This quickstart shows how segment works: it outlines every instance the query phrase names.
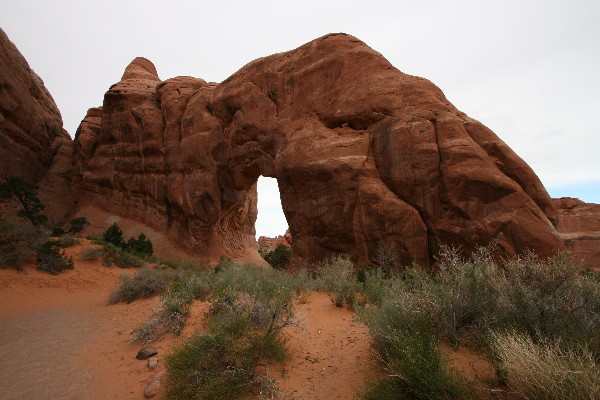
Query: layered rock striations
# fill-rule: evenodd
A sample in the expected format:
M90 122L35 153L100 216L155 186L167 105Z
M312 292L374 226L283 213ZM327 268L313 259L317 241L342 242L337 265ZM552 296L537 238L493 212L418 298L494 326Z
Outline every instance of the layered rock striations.
M79 204L95 204L107 210L141 220L169 234L177 242L200 253L231 256L255 251L256 183L259 176L277 177L283 207L293 239L293 261L297 264L310 263L338 253L349 253L360 263L373 262L382 239L396 249L403 264L429 265L441 244L460 245L468 251L495 238L508 256L530 249L547 256L563 246L556 230L557 210L533 170L488 128L457 110L431 81L401 73L379 54L351 35L338 34L322 37L291 51L252 61L220 85L185 76L161 81L150 61L138 57L127 68L121 81L108 89L101 109L91 109L79 128L73 149L74 179Z
M559 233L564 242L567 249L575 258L582 261L585 266L593 268L600 269L600 204L586 203L576 198L561 198L559 199L553 199L558 210L559 224Z
M37 184L52 165L55 155L66 150L71 144L70 137L63 128L62 117L52 97L49 93L41 79L32 71L24 57L10 40L2 29L0 29L0 173L11 176L18 176Z

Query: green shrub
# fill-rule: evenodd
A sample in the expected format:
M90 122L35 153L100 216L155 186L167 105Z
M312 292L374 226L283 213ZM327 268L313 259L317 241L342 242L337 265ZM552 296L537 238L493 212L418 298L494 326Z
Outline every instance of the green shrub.
M330 292L331 301L338 307L343 307L344 303L353 307L356 293L360 290L360 284L355 278L355 267L348 256L340 255L321 263L318 268L319 277L318 280L321 284L321 288Z
M141 268L131 277L127 275L121 275L121 283L118 289L110 295L109 303L114 304L123 301L129 304L136 299L150 296L164 292L172 283L176 278L176 274L174 271L162 269L151 269Z
M142 258L134 254L128 252L110 243L105 243L103 246L103 265L109 266L114 265L121 268L133 267L140 268L146 266L146 261Z
M212 287L213 277L212 271L206 270L189 271L191 270L168 271L173 275L172 283L168 289L162 291L160 308L155 311L150 319L142 326L134 331L134 339L140 341L150 341L159 339L169 332L179 335L184 327L189 313L189 309L192 302L197 299L206 300Z
M69 222L69 227L68 232L72 234L76 234L81 232L89 223L86 217L76 217L78 218L71 219Z
M65 270L74 268L72 257L67 257L62 249L56 241L48 240L39 247L37 251L37 268L45 272L55 275Z
M62 226L57 225L53 227L51 232L51 236L58 237L59 237L65 234L65 232Z
M291 248L282 244L278 244L274 250L265 252L264 254L265 255L261 254L266 261L274 268L280 270L285 270L288 268L291 258Z
M448 360L440 354L435 337L425 331L401 331L388 329L381 332L379 339L378 357L388 378L376 383L363 395L362 399L392 399L401 398L431 400L440 399L458 399L470 397L471 393L466 381L448 366Z
M504 333L492 333L491 338L497 369L510 388L526 399L537 400L563 400L596 399L600 398L600 366L589 351L584 348L576 350L567 347L560 341L543 340L537 343L528 335L512 331Z
M8 177L4 176L4 182L0 182L0 201L10 201L13 197L17 199L21 206L21 210L17 213L20 217L28 219L35 226L43 225L48 219L46 215L41 214L44 206L39 199L36 193L36 187L32 184L19 177Z
M361 279L356 278L360 283L362 278L363 292L366 302L377 305L379 305L383 302L386 292L386 280L385 273L380 268L372 269L367 269L363 268L360 269L362 277Z
M115 221L103 234L102 240L107 243L109 243L115 246L123 248L126 245L123 241L123 232Z
M284 341L280 335L281 329L291 321L294 288L284 273L271 269L262 269L249 265L237 265L223 261L220 267L213 275L213 284L214 292L210 296L213 303L207 316L209 331L205 334L196 337L179 348L167 358L167 372L166 391L168 399L233 399L248 393L270 395L276 392L274 382L256 371L259 365L266 369L267 362L283 360L286 354Z
M580 273L570 258L562 254L547 260L540 259L530 254L502 263L494 260L494 248L479 248L469 260L462 258L456 249L444 248L438 259L440 270L436 273L412 267L389 279L374 278L372 287L368 288L369 275L365 274L364 293L370 304L359 309L359 316L370 329L374 347L386 370L393 377L373 386L365 397L370 399L403 397L414 398L430 398L411 389L395 375L415 381L414 385L427 389L427 383L419 383L414 375L397 372L411 367L403 362L401 369L389 357L401 355L402 344L394 341L399 337L416 350L423 349L413 339L424 333L434 338L443 336L456 347L464 340L476 339L484 348L489 345L488 333L509 330L534 346L547 346L548 341L561 342L561 348L578 353L589 351L592 358L600 359L600 286L596 277ZM527 379L536 380L517 368L520 361L516 360L512 371L506 366L497 368L505 375L513 374L508 383ZM536 359L529 349L522 351L523 360ZM578 398L580 392L578 388L573 396L563 398ZM529 372L544 375L541 371L536 372L532 365ZM505 356L503 365L511 364ZM448 392L442 398L455 396ZM539 398L552 398L542 394ZM575 386L567 381L566 386ZM498 345L494 345L497 353Z
M192 400L233 399L238 398L247 393L255 393L269 396L276 391L272 381L256 372L257 367L266 362L275 360L280 361L285 353L283 341L277 335L266 335L262 336L250 334L246 331L236 334L232 334L222 331L217 331L195 337L178 348L166 360L167 369L166 392L167 399L178 400L188 399Z
M127 251L144 256L148 256L153 254L153 246L151 241L143 233L139 233L137 240L132 237L129 239L125 247Z

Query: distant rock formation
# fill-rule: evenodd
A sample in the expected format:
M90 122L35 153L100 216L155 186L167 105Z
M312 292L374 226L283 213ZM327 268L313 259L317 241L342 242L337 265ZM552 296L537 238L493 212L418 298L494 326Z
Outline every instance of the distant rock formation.
M259 248L264 248L272 250L276 248L278 245L282 245L288 247L292 246L291 234L288 228L284 235L279 235L273 238L264 236L260 236L257 241Z
M354 37L340 33L322 37L291 51L255 60L218 85L187 76L161 81L151 61L137 57L126 69L121 80L106 91L102 107L90 109L77 131L69 167L67 143L54 148L52 144L62 131L57 121L43 128L50 133L28 140L34 127L4 133L21 152L15 159L26 160L32 156L36 179L44 175L48 193L73 192L73 207L94 206L147 224L197 254L238 258L256 253L254 222L257 214L256 182L259 176L277 177L283 207L292 237L292 264L305 265L339 253L348 253L360 264L372 262L382 239L398 250L401 263L430 265L441 244L458 245L469 251L496 238L502 251L510 257L529 248L547 256L563 246L556 230L557 211L543 186L531 168L491 131L455 108L432 82L400 72L379 54ZM16 171L15 162L2 164L3 170ZM27 103L22 106L35 112L37 105ZM59 157L49 169L53 153ZM53 103L41 108L54 111Z
M584 265L593 268L600 269L600 204L586 203L576 198L563 197L559 199L553 199L558 210L559 222L559 233L564 242L567 249L576 259L582 260Z
M71 142L69 135L63 128L62 117L52 97L44 85L43 81L32 71L27 62L2 29L0 29L0 172L7 175L21 177L33 183L38 183L53 163L54 156L59 152L63 144Z

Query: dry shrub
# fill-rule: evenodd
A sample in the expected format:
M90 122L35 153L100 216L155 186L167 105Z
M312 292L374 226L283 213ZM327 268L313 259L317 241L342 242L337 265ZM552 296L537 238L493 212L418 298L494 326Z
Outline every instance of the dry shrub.
M512 331L505 333L491 333L491 342L496 360L496 366L500 374L509 386L525 398L531 400L573 400L596 399L600 398L600 367L590 352L583 348L576 350L565 347L561 341L543 340L537 343L528 335Z

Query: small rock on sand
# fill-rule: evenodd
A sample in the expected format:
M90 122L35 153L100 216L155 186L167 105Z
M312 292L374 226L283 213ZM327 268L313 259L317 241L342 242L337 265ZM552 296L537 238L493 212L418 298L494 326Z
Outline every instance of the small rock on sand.
M159 373L153 378L149 382L146 386L144 393L145 398L149 399L150 398L154 397L158 392L160 388L160 386L161 380L165 373L166 372L162 371Z
M153 370L155 369L158 363L158 358L157 356L153 356L148 359L148 365L147 363L148 369Z
M136 359L140 360L144 360L149 358L158 354L158 353L157 349L153 346L146 346L139 350L139 351L136 356Z

